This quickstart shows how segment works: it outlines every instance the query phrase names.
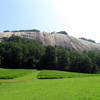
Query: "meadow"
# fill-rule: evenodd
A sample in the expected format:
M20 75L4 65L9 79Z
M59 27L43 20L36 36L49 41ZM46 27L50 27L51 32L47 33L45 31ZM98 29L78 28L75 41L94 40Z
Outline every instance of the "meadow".
M53 71L45 70L41 71L33 70L20 70L22 71L18 70L20 73L22 73L25 71L24 75L22 74L19 74L21 75L17 77L12 79L0 79L0 100L100 100L100 75L98 74L93 74L95 75L90 74L74 73L59 71ZM52 75L53 76L60 77L57 79L38 79L38 77L43 76L49 77L50 75L51 73ZM5 70L7 74L7 72L11 71L11 73L15 73L17 71L15 70L4 69L0 69L0 74L1 73ZM65 76L61 79L58 79L62 76ZM14 74L12 74L13 77ZM59 76L58 74L59 72Z
M82 73L70 72L62 71L48 70L42 70L38 73L37 78L40 79L53 79L66 78L76 78L89 77L100 76L100 74L90 74Z
M0 79L11 79L15 78L26 75L27 74L31 72L32 72L32 70L28 70L20 69L2 69L1 67L0 72Z

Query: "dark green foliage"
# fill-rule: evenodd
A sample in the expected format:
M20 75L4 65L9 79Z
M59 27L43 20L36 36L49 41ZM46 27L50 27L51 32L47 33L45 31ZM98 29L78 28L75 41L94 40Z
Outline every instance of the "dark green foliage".
M78 38L86 41L88 41L93 43L97 43L95 41L91 39L87 39L83 37L80 37L82 38Z
M42 57L41 58L39 65L40 67L38 68L43 69L43 68L46 69L55 69L56 63L56 53L55 48L51 46L47 46L45 52L44 56Z
M10 38L6 37L3 38L3 41L6 42L14 42L21 43L25 43L32 42L30 43L34 42L37 43L37 42L33 40L29 40L27 39L21 38L18 36L12 35Z
M13 68L35 68L37 63L38 63L40 58L43 53L43 49L44 49L40 44L34 41L24 40L18 37L14 37L14 36L10 38L9 38L4 41L0 43L0 55L2 59L1 60L1 65L2 67Z
M20 37L13 35L9 38L5 37L4 36L3 41L14 42L23 42L25 40L20 38Z
M85 53L90 57L92 62L95 67L96 65L95 69L98 71L100 71L100 53L98 52L90 51Z
M77 54L73 54L74 56L71 60L70 71L78 72L87 73L94 73L96 69L93 71L94 67L95 67L92 63L91 59L86 55L76 53L78 54L76 55Z
M0 66L2 66L4 68L24 68L45 69L57 70L70 71L76 72L89 73L96 73L100 71L100 53L92 51L86 52L78 52L61 48L49 46L43 46L37 42L33 40L29 40L21 38L16 36L13 36L9 38L4 38L3 40L0 44Z
M66 72L69 68L70 63L69 52L67 50L61 49L57 49L56 54L57 52L56 56L57 55L56 59L57 57L57 69L62 70L66 70Z
M58 33L67 35L68 33L65 31L58 31L60 32L56 32Z
M8 30L4 30L6 31L2 31L5 32L11 32Z
M31 29L29 30L15 30L11 32L40 32L40 30L35 29Z

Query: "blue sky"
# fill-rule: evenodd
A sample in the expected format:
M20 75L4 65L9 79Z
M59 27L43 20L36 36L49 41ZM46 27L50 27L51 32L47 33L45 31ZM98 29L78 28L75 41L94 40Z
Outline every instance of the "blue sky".
M28 29L35 28L39 29L43 31L54 31L58 30L63 29L60 21L60 17L57 15L55 10L53 6L54 6L53 4L53 0L0 0L0 30L4 30L9 29L7 30L22 29Z
M100 1L98 0L0 0L0 31L7 30L26 29L40 29L41 31L45 31L49 32L54 31L59 31L63 30L67 31L70 35L77 37L84 37L93 39L97 41L98 42L100 42L100 38L99 40L100 34L100 10Z

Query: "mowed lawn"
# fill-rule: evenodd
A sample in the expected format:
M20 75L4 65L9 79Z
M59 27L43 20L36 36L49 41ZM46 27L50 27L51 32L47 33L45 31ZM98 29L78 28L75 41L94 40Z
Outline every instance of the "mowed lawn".
M0 85L0 100L100 100L100 77L99 75L86 77L76 77L57 79L37 79L37 75L40 74L40 71L33 71L31 74L31 72L21 77L21 76L17 78L13 79L10 79L10 83L8 79L4 83L3 80L1 80ZM52 71L51 72L52 74ZM47 73L46 74L47 76Z

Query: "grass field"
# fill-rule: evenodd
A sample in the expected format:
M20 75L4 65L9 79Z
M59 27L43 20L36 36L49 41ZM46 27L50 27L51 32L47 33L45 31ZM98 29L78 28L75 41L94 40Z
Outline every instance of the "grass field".
M85 73L86 74L82 73L66 72L62 71L48 70L42 70L42 72L41 70L37 76L38 79L53 79L66 78L76 78L87 77L100 76L100 74L87 74Z
M32 72L32 70L28 70L20 69L0 69L0 79L11 79L15 78L26 75L27 74L31 72Z
M68 73L57 71L36 71L32 70L29 73L29 70L21 70L22 73L22 71L26 71L27 74L21 75L16 78L12 79L7 79L0 80L0 100L100 100L100 75L98 74L90 75L92 74L81 74L81 75L78 73ZM58 73L63 74L65 74L62 76L66 76L66 78L60 79L38 79L36 78L41 76L41 75L45 76L49 76L50 74L50 72L55 76L56 75L56 77L59 76ZM13 73L15 70L12 70L14 71L10 73ZM0 71L1 74L3 72L1 71ZM18 70L16 71L21 71L20 70ZM75 77L73 76L76 75ZM4 70L3 68L2 70ZM55 72L56 74L54 74ZM10 80L10 82L8 81Z

